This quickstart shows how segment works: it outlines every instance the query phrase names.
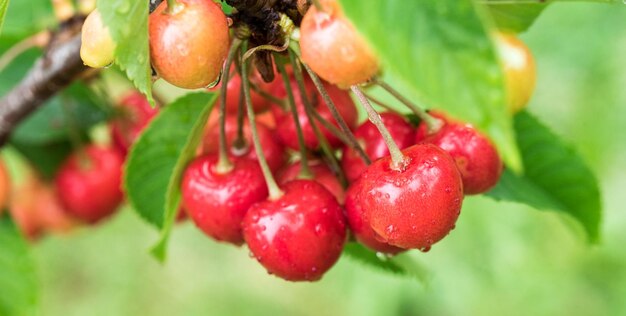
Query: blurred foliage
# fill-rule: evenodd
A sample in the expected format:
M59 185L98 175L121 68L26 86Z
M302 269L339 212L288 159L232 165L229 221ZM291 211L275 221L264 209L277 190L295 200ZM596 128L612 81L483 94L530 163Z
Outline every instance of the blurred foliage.
M136 214L126 210L110 221L97 227L80 229L66 236L46 238L33 248L42 282L41 315L420 315L626 315L626 256L626 214L622 210L625 203L626 176L622 166L626 158L626 71L626 9L622 6L575 3L554 3L523 36L536 55L538 66L538 87L529 109L568 142L576 145L597 175L604 195L603 203L605 207L601 245L589 247L581 235L574 235L559 213L537 212L517 204L495 202L483 197L467 198L458 225L451 235L425 254L415 251L408 254L429 270L427 284L380 273L356 263L346 256L320 282L307 284L289 283L268 275L261 266L247 256L247 250L216 243L208 239L190 223L177 226L172 235L168 263L161 265L145 252L157 236ZM15 30L10 24L10 10L4 30ZM29 11L18 14L35 14L39 7L35 6ZM46 22L39 19L30 19L35 24ZM16 0L11 5L30 2Z

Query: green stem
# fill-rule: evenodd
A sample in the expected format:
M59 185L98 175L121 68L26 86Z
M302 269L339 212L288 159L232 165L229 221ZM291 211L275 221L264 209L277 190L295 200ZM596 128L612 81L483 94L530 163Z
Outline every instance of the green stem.
M258 94L269 101L278 105L282 107L283 109L286 108L285 101L269 93L261 88L257 85L251 82L251 88Z
M346 136L349 142L350 147L356 150L361 157L368 165L371 161L361 146L352 132L343 118L339 113L337 108L324 87L323 83L320 79L305 63L301 63L311 78L314 84L321 95L324 101L328 107L333 117L338 124L341 130Z
M233 143L233 147L239 150L243 149L248 146L247 142L244 136L244 127L245 107L245 103L244 98L245 98L243 86L243 82L240 82L240 93L238 102L237 123L237 133L236 138Z
M398 111L392 107L388 104L375 97L374 97L367 93L363 92L363 93L369 100L383 108L387 111L389 112L396 113L397 115Z
M225 129L226 119L227 88L230 74L230 67L242 41L236 38L233 41L228 53L226 61L223 66L222 77L222 81L220 89L220 94L219 123L220 128L219 135L219 157L216 169L217 173L225 174L229 172L233 169L233 165L228 156L228 148Z
M291 85L291 81L283 63L283 61L279 58L275 58L276 65L282 77L285 87L287 94L287 98L294 123L295 123L301 161L300 165L299 178L306 179L311 179L312 175L308 163L307 151L304 136L300 122L295 100L292 89Z
M395 170L402 170L406 164L406 158L393 139L390 133L384 124L380 116L373 107L357 85L353 85L351 88L352 92L356 95L367 112L369 119L378 129L389 150L391 156L392 162L390 167Z
M380 86L382 88L405 105L427 125L429 134L436 133L443 126L443 122L440 120L430 115L422 108L417 105L406 98L400 93L388 84L378 78L374 78L373 82Z
M320 123L326 129L345 144L349 146L351 145L349 141L343 133L334 125L320 115L317 111L313 110L311 113L314 119ZM314 107L311 103L311 109L314 109Z
M175 14L179 12L183 9L184 5L180 4L177 0L167 0L167 5L166 14L171 14L169 15Z
M344 188L348 186L348 181L343 171L326 138L322 133L316 123L313 117L313 113L318 114L314 109L308 96L304 80L303 74L294 51L290 50L289 52L290 62L294 72L294 76L297 82L300 93L301 99L304 105L306 115L315 134L319 141L321 150L327 158L333 172L337 175L340 182ZM322 118L323 122L327 122ZM333 127L332 124L328 124ZM341 133L339 133L342 137Z
M276 182L269 167L264 153L260 141L256 124L255 115L251 99L249 78L248 77L248 73L249 61L247 61L242 63L242 79L247 113L252 135L253 142L259 163L261 167L269 192L269 200L277 200L284 194ZM247 47L247 42L243 45Z

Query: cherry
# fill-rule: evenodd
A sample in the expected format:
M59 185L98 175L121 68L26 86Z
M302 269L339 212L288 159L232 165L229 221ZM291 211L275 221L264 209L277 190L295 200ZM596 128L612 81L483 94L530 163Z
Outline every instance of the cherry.
M257 157L252 140L252 136L249 123L245 120L243 134L245 141L245 147L241 148L237 148L234 143L237 138L237 120L236 116L227 116L225 128L227 142L229 149L229 153L231 157L246 157L257 162ZM274 171L281 167L285 159L284 150L281 144L277 142L273 131L257 120L257 127L264 154L271 169ZM203 139L203 152L206 154L218 153L219 143L219 122L215 121L209 123L205 137Z
M155 117L158 112L158 107L152 107L144 96L140 93L136 91L132 91L122 98L118 107L120 116L110 123L110 128L113 141L115 145L122 153L126 154L131 146L151 120Z
M283 185L284 194L276 200L267 200L254 205L250 208L243 221L244 237L252 254L269 272L289 281L314 281L320 279L325 272L333 266L341 254L346 238L346 225L342 209L332 194L317 182L309 180L295 180Z
M229 48L229 30L226 16L222 11L220 5L212 1L202 0L178 0L175 7L169 8L166 1L163 1L149 17L149 31L150 51L152 64L157 73L169 83L182 88L192 89L205 87L218 79Z
M194 222L203 232L217 240L239 245L243 243L243 238L241 228L241 223L246 213L252 204L261 201L267 197L268 191L261 169L257 162L244 158L233 158L233 169L223 174L217 170L218 155L205 155L195 159L187 168L182 179L182 199L184 207Z
M478 194L486 192L496 185L501 175L503 164L501 159L493 143L484 135L477 130L470 124L465 124L449 120L446 116L441 113L430 111L431 115L443 120L445 124L439 131L431 135L427 135L427 128L422 123L419 127L415 137L416 142L426 142L431 143L441 148L449 154L454 159L462 177L464 192L466 194Z
M401 150L404 156L404 166L399 170L392 169L391 157L384 157L371 164L350 190L355 190L351 195L352 202L346 204L348 212L361 213L382 242L405 249L417 248L426 251L433 244L445 237L453 228L460 213L463 196L461 177L452 158L441 149L431 144L420 144Z
M62 204L69 213L77 218L89 223L95 223L112 214L117 208L123 199L123 195L120 188L121 184L123 159L122 155L113 148L90 145L70 156L62 165L58 171L55 180L57 192Z
M110 65L114 60L114 54L116 47L116 45L111 36L107 27L104 24L100 12L96 9L87 16L82 27L81 42L80 55L85 65L95 68L101 68Z
M389 155L389 151L380 133L374 124L367 120L355 130L354 135L361 144L365 152L372 161ZM383 122L389 131L393 139L401 150L412 145L413 145L414 131L413 127L401 115L393 113L388 112L380 114ZM348 146L344 146L343 152L341 160L341 164L349 182L355 181L363 172L368 167L355 150Z
M352 24L344 15L340 6L336 0L320 0L324 10L319 12L315 6L311 6L303 18L300 28L300 44L302 55L302 60L315 72L321 77L331 83L344 87L366 82L378 72L378 62L374 53L366 41L357 31Z
M298 150L299 146L297 138L296 124L289 109L283 109L275 105L272 109L277 127L277 134L283 144L291 149ZM327 83L323 83L325 88L338 109L339 113L344 119L350 128L354 128L357 124L358 114L356 107L350 96L347 92ZM319 141L312 127L306 114L305 106L302 102L300 91L296 80L292 78L291 82L291 86L294 96L300 124L304 135L305 144L308 149L314 150L319 147ZM311 102L314 109L320 116L338 128L338 124L333 118L331 113L326 104L310 79L305 79L305 85L307 92L307 96ZM319 123L315 122L332 147L336 147L340 145L341 141ZM272 92L276 96L280 98L285 98L287 94L284 84L277 84Z
M536 65L532 53L526 45L513 34L499 33L496 35L498 52L504 68L507 93L507 101L509 112L514 113L518 112L524 108L527 104L534 91L536 80Z
M312 176L311 180L313 180L325 187L328 191L332 193L340 204L343 204L345 199L345 190L337 177L323 161L319 160L308 160L308 165ZM299 161L285 167L285 168L278 173L277 180L278 184L283 185L293 180L297 179L300 174L302 163Z
M362 186L358 184L353 184L348 190L345 203L347 219L348 219L349 226L354 235L359 242L374 251L386 254L393 255L405 250L403 249L392 246L384 242L379 240L380 238L372 229L363 212L363 209L358 202L358 191Z
M232 73L227 84L227 96L226 107L227 113L234 114L238 112L241 89L241 77L237 72L232 72L233 67L231 70ZM255 112L262 112L268 109L271 104L271 102L267 99L253 90L251 90L251 99ZM249 77L250 81L260 88L269 93L272 89L273 83L265 83L257 71L253 71ZM219 91L223 82L220 82L217 86L210 89L210 91Z
M3 161L4 160L0 160L0 216L3 213L4 209L7 204L9 196L11 189L11 185L10 176L8 171Z

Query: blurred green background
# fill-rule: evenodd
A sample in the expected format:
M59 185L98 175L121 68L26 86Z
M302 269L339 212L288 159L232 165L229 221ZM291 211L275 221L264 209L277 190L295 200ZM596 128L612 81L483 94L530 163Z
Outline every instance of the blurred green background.
M344 257L319 283L288 283L270 275L248 255L248 249L219 244L208 239L190 223L180 224L174 232L167 263L161 266L146 251L156 239L156 233L128 209L100 227L79 229L69 235L48 237L33 247L42 287L41 315L444 315L626 315L626 193L626 128L626 7L596 4L557 3L549 8L529 31L522 36L534 52L538 63L538 85L530 109L569 143L575 144L597 175L603 191L604 215L601 245L588 246L575 224L560 215L478 197L467 199L457 227L451 235L425 254L415 251L411 255L428 270L428 281L424 282L384 274Z

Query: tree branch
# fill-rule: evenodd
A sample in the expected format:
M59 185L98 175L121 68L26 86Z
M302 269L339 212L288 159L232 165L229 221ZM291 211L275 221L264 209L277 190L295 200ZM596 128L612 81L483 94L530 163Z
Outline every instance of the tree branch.
M37 60L32 68L22 81L0 100L0 147L6 143L12 130L25 118L51 97L66 87L79 75L88 68L84 65L79 55L81 41L80 34L76 34L67 41L51 47L49 51Z

